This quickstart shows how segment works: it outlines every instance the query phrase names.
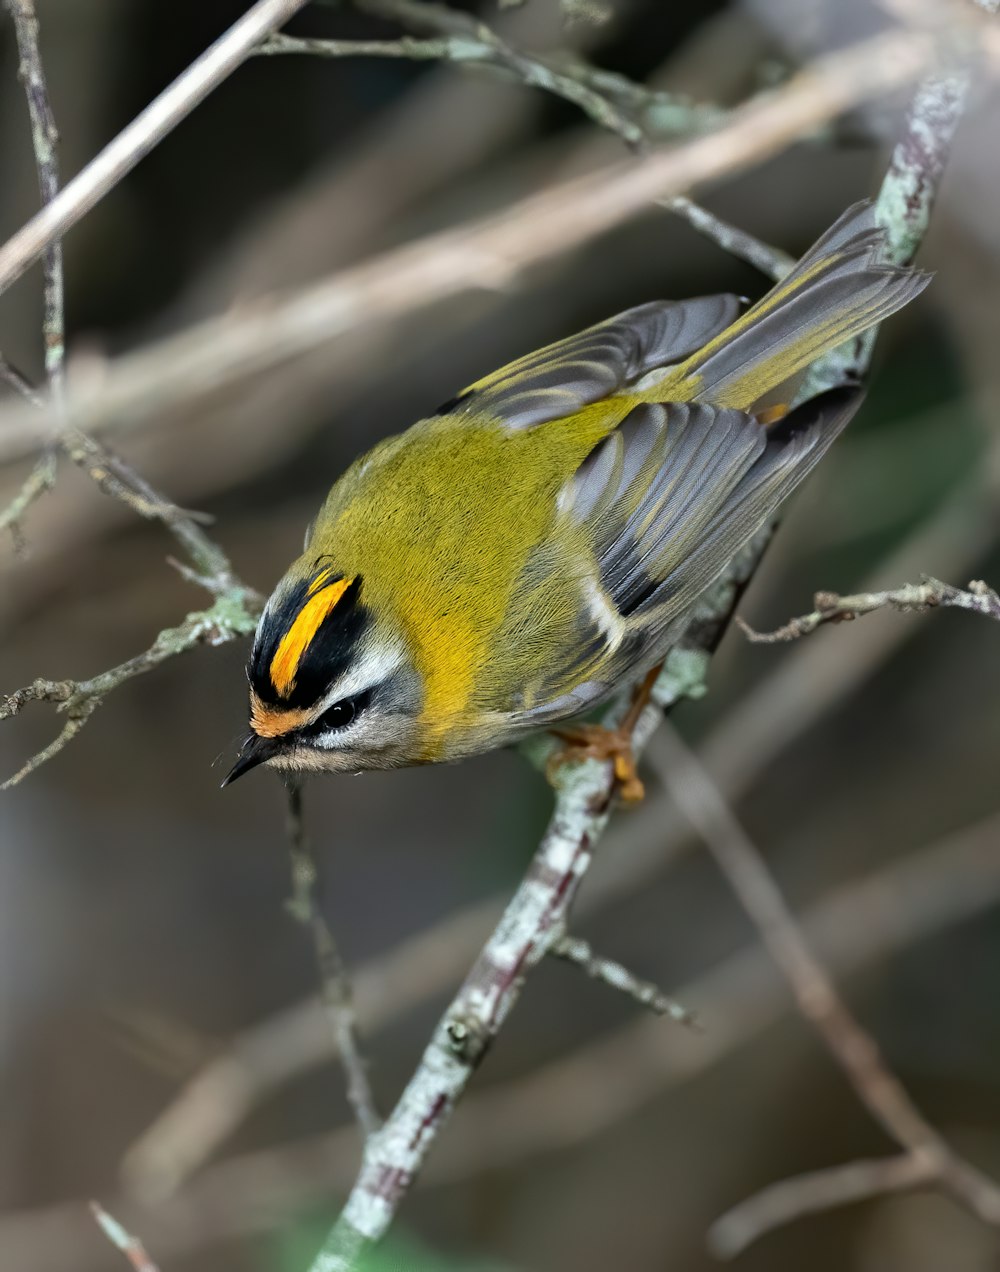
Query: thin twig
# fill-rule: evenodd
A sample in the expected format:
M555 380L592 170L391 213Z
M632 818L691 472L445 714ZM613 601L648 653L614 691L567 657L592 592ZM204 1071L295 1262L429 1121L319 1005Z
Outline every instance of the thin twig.
M24 516L36 500L53 488L57 475L57 459L54 451L48 448L35 462L16 494L0 512L0 531L8 531L12 537L16 555L27 555L28 543L21 526Z
M59 194L58 135L50 103L38 41L38 23L33 0L5 0L14 24L19 57L19 76L24 87L30 119L32 143L43 209ZM43 326L45 370L51 397L57 405L61 403L65 373L65 336L63 254L61 238L57 235L48 242L42 254L44 283Z
M349 1272L363 1252L384 1235L453 1108L466 1089L492 1041L515 1006L526 976L564 935L573 898L610 816L617 783L613 763L587 759L563 763L551 775L557 798L551 820L525 876L455 997L441 1018L415 1072L381 1131L368 1139L360 1171L343 1210L311 1266L311 1272ZM632 753L638 757L659 723L662 711L685 697L702 693L708 664L740 594L758 564L768 537L767 531L748 544L694 608L686 635L668 655L649 704L632 727ZM555 741L551 738L531 748L531 760L544 768ZM628 704L620 702L606 713L604 724L614 727L624 715Z
M301 782L291 781L287 785L287 833L291 870L292 892L288 908L293 917L311 933L320 981L320 994L328 1017L335 1046L345 1073L348 1099L365 1139L375 1133L381 1125L367 1073L367 1068L358 1043L356 1015L349 976L332 932L321 910L316 893L317 867L304 825Z
M626 1024L518 1077L469 1093L459 1118L420 1178L425 1186L447 1186L520 1165L538 1155L575 1149L727 1060L787 1015L790 998L772 963L756 941L726 957L680 989L683 999L697 1004L705 1033L673 1035L665 1044L662 1022L642 1012ZM851 977L996 910L1000 894L999 814L993 815L836 888L803 913L803 929L838 977ZM186 1256L209 1240L262 1233L327 1200L330 1192L349 1188L355 1169L358 1136L353 1122L326 1135L235 1156L204 1167L178 1193L133 1161L125 1173L127 1198L114 1199L167 1255ZM0 1216L0 1249L16 1252L30 1267L89 1269L80 1233L85 1230L79 1202ZM220 1058L192 1091L183 1121L190 1135L262 1077L265 1048L261 1044ZM399 952L399 966L393 970L384 956L360 968L355 987L370 1025L396 1015L400 1000L382 1001L386 973L397 982L407 966L411 978L427 977L421 954L448 963L445 951L413 946ZM272 1063L280 1062L283 1046L298 1046L296 1020L275 1021L268 1049ZM457 930L439 938L464 951L468 941ZM183 1127L178 1124L174 1147L180 1152Z
M891 1193L914 1189L937 1180L934 1163L921 1153L905 1152L894 1157L869 1160L860 1159L843 1165L805 1173L769 1186L726 1212L711 1225L707 1235L708 1247L718 1258L729 1259L735 1257L768 1232L805 1216Z
M427 236L251 312L231 312L198 325L110 365L100 384L69 394L70 420L90 432L100 428L137 426L253 372L259 374L363 324L396 317L476 287L508 287L526 268L573 248L660 200L741 170L764 159L845 110L905 85L936 55L933 43L924 37L893 32L820 59L778 89L755 98L732 112L723 124L693 140L574 178L528 197L499 214ZM38 422L17 407L9 407L0 432L0 462L34 451L40 431Z
M307 0L259 0L201 55L43 208L0 248L0 292L5 290L56 240L98 202L221 83L246 60L258 42L276 30L304 6Z
M114 1247L121 1251L135 1272L158 1272L157 1266L153 1263L141 1241L130 1233L96 1201L91 1201L90 1206L94 1218L101 1230Z
M674 803L697 830L792 989L801 1014L812 1024L871 1115L899 1145L933 1164L934 1179L982 1219L991 1224L1000 1225L1000 1189L992 1180L959 1158L921 1114L895 1075L887 1068L873 1039L861 1028L839 996L828 974L812 953L757 850L702 765L668 722L657 738L655 764Z
M210 609L189 613L180 625L162 630L148 650L86 681L38 679L0 702L0 721L15 715L30 701L57 702L68 718L59 735L0 786L0 791L14 786L61 751L84 727L107 693L137 675L148 672L170 658L200 644L219 645L254 632L263 599L236 576L226 554L198 526L193 516L168 500L106 446L71 426L60 435L59 444L79 467L83 468L105 493L120 500L144 518L161 522L185 548L194 567L178 566L187 579L208 590L216 599Z
M221 593L211 608L189 614L180 625L161 631L147 651L87 680L52 681L40 678L0 700L0 721L16 716L29 702L58 703L57 710L68 717L62 731L53 742L26 762L15 774L0 785L0 792L14 786L62 750L81 730L109 692L138 675L148 672L174 656L203 644L216 646L253 633L260 607L244 592Z
M274 1090L335 1057L321 1005L313 998L290 1005L247 1028L181 1090L126 1154L123 1172L142 1195L163 1195L176 1189ZM832 702L842 702L894 652L915 628L904 624L886 624L873 642L836 643L832 649L805 645L785 658L725 720L707 735L700 754L730 800L738 800L790 745L813 725ZM460 909L359 968L355 981L370 1030L449 988L475 956L505 899L494 895ZM577 919L590 916L644 887L690 842L690 827L672 810L653 806L636 810L619 834L617 863L582 892L574 909ZM975 483L961 486L919 534L874 570L872 577L891 577L919 567L930 549L948 552L953 570L967 569L987 545L979 541L987 505Z
M587 84L583 75L560 69L544 58L515 50L487 25L455 10L445 10L443 6L421 4L422 27L434 26L430 13L448 15L441 28L454 29L457 20L468 27L467 31L428 38L403 37L392 40L341 40L272 36L255 50L263 55L302 54L331 58L364 56L442 61L473 66L513 76L529 87L537 87L574 103L596 123L621 137L630 146L638 146L644 139L643 129L612 101Z
M58 136L51 108L38 41L38 23L33 0L5 0L13 23L19 58L18 73L23 85L29 114L31 138L41 201L44 208L59 191ZM64 404L65 370L65 331L63 253L61 239L56 238L47 245L43 253L43 333L44 363L50 398L58 420L62 419ZM50 447L34 466L15 497L0 514L0 529L11 530L17 550L24 551L25 543L20 532L20 522L34 501L53 488L57 472L56 455ZM2 377L32 401L32 396L24 378L3 358Z
M772 280L777 281L784 277L795 263L793 257L781 250L761 241L746 231L726 221L684 196L676 196L663 202L664 206L683 218L695 229L731 255L748 263Z
M817 592L814 596L815 611L793 618L779 628L766 632L756 631L737 615L736 621L748 640L754 643L772 643L792 641L811 633L824 624L849 621L880 609L891 608L903 613L922 612L935 608L956 608L979 614L1000 622L1000 595L981 580L972 580L966 589L960 589L925 575L922 584L908 584L898 588L844 596L828 591Z
M664 994L654 982L640 978L619 962L595 954L588 941L566 934L554 941L548 952L552 956L573 964L590 976L658 1015L665 1015L686 1026L697 1027L696 1017L678 1001Z
M105 445L65 422L63 387L65 359L64 300L61 243L56 237L44 248L44 336L46 372L57 428L54 443L108 495L118 499L144 518L161 522L185 549L194 568L182 567L187 577L209 591L217 600L212 609L189 615L180 626L161 632L149 650L85 682L37 680L0 703L0 720L16 715L28 701L55 701L68 718L57 738L26 762L0 789L16 784L63 749L81 731L108 691L198 643L219 644L253 630L260 599L237 578L225 554L198 526L195 515L178 508ZM32 140L42 197L46 206L58 195L57 137L38 45L38 27L32 0L6 0L15 24L22 77L28 101ZM51 486L55 476L55 452L47 450L9 506L0 513L0 526L14 529L32 500ZM46 402L21 372L0 357L0 376L35 408L44 408Z
M630 146L636 147L645 139L641 127L609 98L600 93L570 68L562 71L548 60L516 49L476 16L430 0L353 0L357 9L383 19L389 19L409 28L433 32L441 36L451 37L451 50L447 56L456 61L466 60L487 65L511 75L526 85L539 88L564 98L577 106L597 124L618 135Z

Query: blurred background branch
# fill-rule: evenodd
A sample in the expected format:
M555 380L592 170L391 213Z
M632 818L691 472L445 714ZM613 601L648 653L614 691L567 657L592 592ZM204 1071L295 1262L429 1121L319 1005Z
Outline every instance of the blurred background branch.
M871 1115L908 1153L914 1168L922 1172L923 1182L934 1182L947 1190L984 1221L1000 1227L1000 1189L992 1180L957 1156L921 1114L896 1076L886 1067L876 1043L856 1021L837 992L829 975L812 953L759 853L696 758L668 722L658 738L657 762L669 796L696 830L756 927L767 950L789 983L799 1011L814 1027Z
M443 68L343 69L301 58L250 65L78 228L70 279L115 224L99 282L71 288L70 329L113 332L105 346L74 335L70 398L97 402L141 347L160 349L168 329L203 337L205 313L261 322L258 350L216 381L183 359L164 372L162 408L138 380L117 415L131 462L185 501L218 513L220 542L264 586L293 548L319 489L350 454L507 357L651 294L731 288L733 269L704 255L684 227L631 221L626 234L595 237L584 268L549 251L532 271L410 311L417 321L368 324L304 352L266 346L271 297L478 217L589 170L611 174L617 145L545 95ZM0 1169L30 1141L38 1167L6 1191L13 1208L86 1191L171 1092L120 1047L86 1003L90 985L108 986L117 1020L142 1019L119 1003L152 1000L173 1022L160 1038L206 1035L184 1063L209 1063L201 1123L188 1107L183 1175L239 1125L259 1098L333 1052L328 1023L310 1005L271 1013L311 979L270 919L282 883L266 789L219 814L200 770L242 711L237 651L133 680L88 746L25 786L15 805L10 866L68 904L66 971L57 938L45 943L53 986L36 996L37 944L6 921L30 1015L14 1014L12 1062L72 1053L74 1074L94 1073L73 1136L49 1134L29 1101L0 1138ZM683 822L652 790L650 806L613 831L576 908L592 942L656 985L692 981L679 995L708 1029L691 1040L644 1019L614 1029L617 996L586 997L586 983L530 993L492 1063L491 1085L465 1104L427 1173L450 1186L424 1196L413 1223L451 1249L496 1250L527 1265L544 1248L554 1269L609 1266L599 1205L582 1171L606 1180L610 1150L630 1213L630 1267L702 1266L697 1248L709 1216L795 1165L796 1126L774 1131L788 1105L824 1157L871 1159L863 1134L822 1123L821 1081L774 1030L763 1069L749 1048L722 1087L700 1084L672 1103L663 1072L703 1073L747 1018L774 1020L783 997L733 994L723 1024L706 1008L697 975L744 941L738 921L699 888ZM705 732L698 749L728 797L741 800L798 892L836 896L837 863L881 862L887 871L870 905L837 911L832 971L899 953L901 968L929 968L910 948L925 931L953 930L942 948L960 969L996 891L974 853L942 859L925 906L895 929L902 878L890 858L914 838L990 810L990 721L966 719L954 791L932 797L937 750L969 676L988 693L990 635L874 619L852 633L819 635L766 670L769 653L722 651L711 701L684 727ZM996 452L983 424L992 409L990 164L977 161L976 118L989 117L989 90L981 90L930 247L962 374L948 370L948 340L917 344L902 375L891 346L868 412L816 483L825 515L800 507L771 552L753 606L784 615L817 577L857 579L881 558L869 591L921 574L960 578L994 571ZM356 993L362 1026L392 1025L372 1051L380 1085L401 1081L440 1004L420 1002L449 988L481 943L537 826L538 795L497 757L459 773L395 775L318 793L317 817L359 851L338 887L347 946L369 956ZM814 5L784 19L765 1L712 18L621 3L605 25L546 30L557 7L534 0L519 11L482 13L501 40L584 82L652 136L687 128L682 110L695 101L719 122L741 101L784 101L789 67L875 36L859 12ZM349 1185L356 1131L282 1148L338 1106L322 1075L271 1100L239 1133L233 1159L209 1168L169 1202L119 1211L163 1258L185 1251L192 1268L301 1267L319 1232L301 1228L311 1206L329 1216L329 1184ZM123 656L184 611L182 584L144 568L153 541L69 474L32 515L31 562L14 562L4 597L13 684L64 655L67 624L74 636L68 666ZM774 274L783 260L759 242L800 244L870 180L870 145L890 126L886 107L803 129L811 145L718 177L719 220L753 228L747 257ZM826 1231L856 1234L857 1250L815 1239L812 1223L770 1238L766 1268L891 1266L890 1229L866 1227L871 1209ZM0 1239L27 1267L108 1262L69 1209L13 1218ZM898 1044L931 1120L951 1130L956 1118L921 1078L921 1060L947 1031L955 1070L975 1065L975 1014ZM136 111L127 100L81 144L82 111L61 111L75 168ZM343 7L314 38L366 42L395 34ZM6 411L0 436L6 455L32 454L44 432L26 411ZM58 1094L62 1070L54 1059L14 1072L15 1089ZM120 80L104 61L73 100L86 104ZM868 730L879 755L877 786L851 764ZM275 1226L304 1235L286 1252L245 1238ZM643 1197L642 1178L687 1199L675 1215ZM400 883L374 916L364 897L387 868ZM127 30L118 16L88 48L107 60ZM936 728L910 716L902 684L916 685ZM27 363L19 321L1 338L16 363ZM62 21L45 27L68 84ZM929 1239L898 1264L916 1272L937 1247ZM527 1166L534 1151L562 1153L559 1172ZM965 1119L990 1134L987 1092ZM151 71L146 101L184 64ZM317 139L308 164L289 175L304 137ZM117 311L71 297L127 295ZM152 290L154 238L169 284ZM271 162L280 173L266 192L251 185ZM78 933L91 914L107 915L99 935ZM25 308L21 289L4 297L10 319ZM561 232L576 235L574 205L565 203ZM181 268L175 247L188 233L195 247ZM784 1073L779 1105L769 1098L772 1072ZM906 748L885 730L908 720ZM231 147L244 134L254 140L246 159ZM482 851L447 855L474 836ZM935 1011L961 1012L954 991ZM125 293L114 283L138 259ZM112 1111L93 1127L93 1101ZM651 1116L627 1122L644 1100Z

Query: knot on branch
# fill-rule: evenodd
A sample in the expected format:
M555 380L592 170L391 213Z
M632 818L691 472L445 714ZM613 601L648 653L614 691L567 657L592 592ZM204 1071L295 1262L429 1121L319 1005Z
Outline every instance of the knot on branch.
M470 1014L454 1013L445 1020L445 1033L447 1048L456 1058L468 1065L474 1065L482 1058L491 1041L491 1034L484 1022Z
M28 702L45 701L58 703L60 711L69 709L79 690L78 682L71 680L53 681L37 677L30 685L21 688L8 695L0 705L0 719L6 719L18 714Z

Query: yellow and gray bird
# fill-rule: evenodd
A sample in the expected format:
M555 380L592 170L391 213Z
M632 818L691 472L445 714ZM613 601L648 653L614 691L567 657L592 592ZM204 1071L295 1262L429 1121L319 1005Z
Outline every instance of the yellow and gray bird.
M662 661L697 599L821 458L860 404L860 388L833 389L789 410L804 375L817 358L883 320L922 291L928 276L884 261L884 236L868 203L850 208L774 288L748 310L734 294L646 303L520 359L472 385L404 433L377 444L338 479L306 536L305 549L275 588L260 619L248 668L251 733L227 782L262 762L286 770L352 771L457 760L580 716L646 675Z

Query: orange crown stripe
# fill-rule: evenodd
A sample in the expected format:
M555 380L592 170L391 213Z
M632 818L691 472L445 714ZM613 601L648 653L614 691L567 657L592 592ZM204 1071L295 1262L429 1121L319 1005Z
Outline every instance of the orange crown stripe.
M336 606L354 579L339 579L311 595L302 608L279 643L269 669L271 680L279 694L286 696L294 685L295 677L302 658L323 622Z

